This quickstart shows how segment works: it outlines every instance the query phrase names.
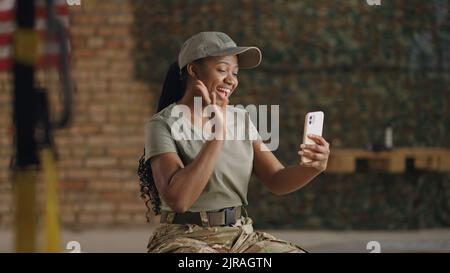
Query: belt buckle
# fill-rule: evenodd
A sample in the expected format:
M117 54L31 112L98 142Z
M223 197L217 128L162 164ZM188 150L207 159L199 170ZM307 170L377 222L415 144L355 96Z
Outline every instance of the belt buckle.
M230 226L236 223L235 210L235 208L233 207L231 208L226 208L222 211L224 211L225 220L225 224L226 226Z

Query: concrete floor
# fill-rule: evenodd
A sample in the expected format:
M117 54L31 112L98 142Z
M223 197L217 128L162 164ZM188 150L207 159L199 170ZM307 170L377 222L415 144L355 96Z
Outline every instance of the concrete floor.
M375 249L367 245L371 241L375 241L375 245L379 244L379 250L382 252L450 252L450 229L429 229L431 230L409 231L324 231L264 230L277 237L294 242L301 246L310 252L329 252L333 253L348 252L367 253ZM69 242L74 241L78 242L82 252L145 252L147 241L152 231L152 228L146 229L141 228L137 229L94 230L74 231L62 231L62 248L67 252L74 247L69 247ZM13 233L9 230L0 230L0 252L13 252Z

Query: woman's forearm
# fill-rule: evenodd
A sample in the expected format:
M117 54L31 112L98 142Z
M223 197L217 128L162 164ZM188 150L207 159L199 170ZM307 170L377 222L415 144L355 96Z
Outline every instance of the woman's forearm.
M183 168L177 171L172 177L169 183L169 192L171 193L176 201L177 210L184 212L189 209L198 198L207 184L212 174L218 159L223 143L223 141L214 139L206 142L194 160Z
M288 194L289 193L295 191L309 183L316 176L322 172L316 169L299 165L294 166L289 166L279 170L270 178L266 184L270 191L278 195Z

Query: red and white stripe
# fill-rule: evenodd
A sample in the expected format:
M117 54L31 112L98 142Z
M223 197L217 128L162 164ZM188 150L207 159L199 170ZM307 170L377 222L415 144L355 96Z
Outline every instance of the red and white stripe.
M8 70L12 68L13 61L12 56L12 40L13 34L16 28L15 13L16 0L0 0L0 71ZM37 66L39 67L56 66L58 62L59 54L58 44L56 40L52 38L52 39L45 41L46 19L45 0L34 0L36 3L36 15L35 28L41 40L46 42L40 47L41 51ZM68 34L69 22L69 11L65 0L54 0L56 13L59 18L62 22Z

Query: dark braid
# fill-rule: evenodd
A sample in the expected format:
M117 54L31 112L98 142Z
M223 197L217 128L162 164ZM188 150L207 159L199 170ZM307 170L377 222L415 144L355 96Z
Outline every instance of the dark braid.
M150 160L145 161L145 150L144 153L139 160L139 164L138 166L137 173L139 177L140 183L141 198L145 200L145 204L148 209L146 216L148 222L150 218L150 208L148 203L151 202L152 204L154 214L156 215L160 214L160 207L161 201L159 196L158 191L154 182L150 162Z
M177 61L170 66L170 67L166 75L156 113L159 112L171 104L181 99L185 92L188 75L185 67L180 71ZM162 203L157 189L154 180L149 159L145 160L145 149L144 154L140 157L137 172L140 182L140 186L141 198L145 200L145 204L148 209L146 215L148 223L150 220L150 210L151 208L156 216L161 212L160 204ZM193 63L200 63L203 59L199 59ZM152 209L149 205L149 201L152 205Z

